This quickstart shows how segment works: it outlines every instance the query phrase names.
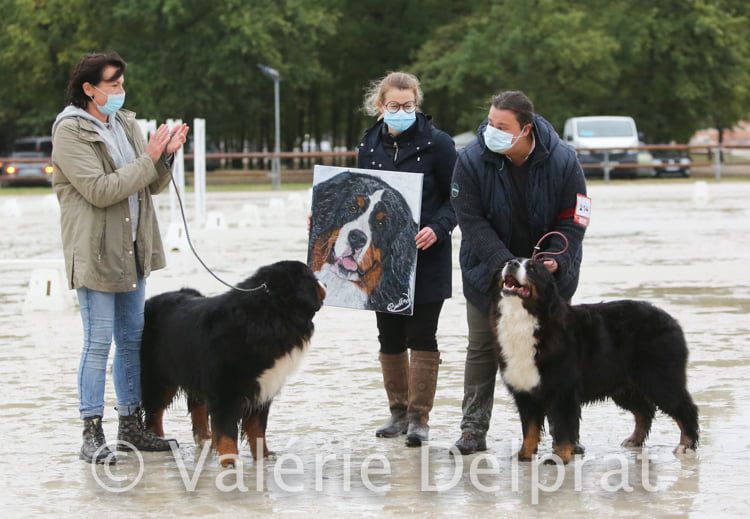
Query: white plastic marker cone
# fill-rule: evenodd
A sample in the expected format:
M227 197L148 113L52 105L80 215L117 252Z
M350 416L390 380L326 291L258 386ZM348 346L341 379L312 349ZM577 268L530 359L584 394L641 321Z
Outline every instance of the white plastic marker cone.
M0 213L3 217L12 218L17 218L22 216L23 212L19 203L16 198L12 198L5 201L1 208Z
M205 229L210 230L215 230L226 229L227 225L226 220L223 213L218 211L210 211L206 216Z
M66 279L65 270L62 266L58 268L39 268L33 270L23 307L24 312L41 310L50 311L56 311L63 310L74 307L75 301L73 297L73 292L68 290Z
M181 222L170 222L167 233L164 239L164 245L167 250L175 252L185 251L189 250L189 246L184 228Z
M257 205L248 203L243 205L241 209L241 218L239 224L242 227L261 227L262 223L261 221L260 212Z
M269 217L272 222L276 222L278 223L283 222L286 218L286 205L284 200L280 198L271 198L269 201Z
M698 181L694 183L693 194L693 201L696 205L701 206L705 206L708 202L710 198L709 187L706 181Z

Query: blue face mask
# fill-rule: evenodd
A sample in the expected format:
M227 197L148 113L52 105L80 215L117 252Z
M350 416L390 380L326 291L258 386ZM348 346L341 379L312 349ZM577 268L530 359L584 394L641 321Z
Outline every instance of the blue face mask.
M504 153L508 151L520 140L523 129L517 137L512 134L493 127L488 124L484 132L484 138L486 146L492 151L496 153Z
M397 113L391 113L386 110L384 114L384 122L393 130L399 133L403 132L412 126L416 120L416 111L409 113L405 112L403 109L399 109Z
M94 88L103 94L108 96L106 101L104 105L100 105L93 101L99 111L104 115L109 116L113 115L116 112L124 105L125 93L119 94L107 94L94 86Z

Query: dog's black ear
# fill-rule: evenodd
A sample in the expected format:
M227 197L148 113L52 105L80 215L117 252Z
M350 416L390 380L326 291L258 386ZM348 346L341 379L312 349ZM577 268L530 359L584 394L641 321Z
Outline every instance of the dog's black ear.
M496 269L492 275L491 280L490 291L491 299L494 303L498 303L504 284L504 280L502 274L505 266L509 262L503 263L503 265Z
M339 208L342 199L350 194L352 181L352 173L348 172L344 172L335 176L330 179L320 183L313 188L313 201L314 216L311 228L311 236L313 240L320 234L338 226L340 222L336 221L340 216Z
M413 219L409 205L399 192L388 189L381 200L387 214L386 228L376 233L373 239L375 245L384 250L383 265L383 274L379 288L374 291L369 300L370 306L377 309L385 309L390 304L398 305L409 292L412 271L415 264L417 253L415 239L418 229L417 223ZM403 311L408 311L411 306L407 306Z
M560 318L564 309L565 302L560 297L556 279L554 275L550 272L544 264L544 257L539 257L529 263L530 269L529 274L539 293L538 304L541 305L543 313L552 319L556 320Z
M322 303L320 286L318 281L311 272L300 275L295 294L296 300L296 304L302 309L310 313L315 313L322 307Z
M289 310L295 308L303 308L317 311L321 304L318 294L318 282L311 270L306 264L298 261L282 261L263 267L249 280L240 285L254 283L256 286L265 283L267 289L263 291L267 297L264 304L269 304L276 307L280 310Z
M327 180L322 182L313 187L312 207L313 211L309 235L307 259L307 264L312 265L315 252L315 247L321 237L340 227L343 223L343 219L340 209L345 199L351 196L352 184L352 172L343 172Z
M372 294L379 299L378 308L384 308L390 303L396 304L409 293L411 275L415 262L417 254L414 237L417 232L417 224L409 217L405 220L406 224L399 231L391 245L389 253L384 262L384 277L381 289Z

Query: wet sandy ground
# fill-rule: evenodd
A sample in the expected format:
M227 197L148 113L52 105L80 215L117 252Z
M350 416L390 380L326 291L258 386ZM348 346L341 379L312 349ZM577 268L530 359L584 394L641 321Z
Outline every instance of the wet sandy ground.
M220 490L237 483L236 473L225 473L210 453L192 491L187 490L179 465L192 477L204 451L195 448L182 400L166 417L166 430L182 445L177 453L145 453L142 467L135 457L122 458L109 478L101 466L94 471L100 480L117 490L137 481L132 490L111 493L98 484L89 466L77 459L80 437L75 380L82 338L78 311L22 313L22 307L33 263L7 260L60 257L59 227L54 201L47 197L18 197L19 215L6 196L0 199L0 515L5 516L212 516L223 514L302 516L317 512L379 517L409 514L422 517L491 514L501 517L542 513L562 516L746 516L748 512L750 396L750 276L747 270L750 247L750 183L724 183L695 188L693 183L593 185L593 220L587 235L582 280L575 302L633 298L646 299L670 311L684 326L690 347L689 387L701 412L702 443L696 458L679 460L671 453L680 435L670 419L658 415L649 442L646 462L639 451L619 447L632 428L631 417L610 403L584 408L581 435L587 456L563 469L557 491L544 491L556 486L557 467L513 463L511 453L520 436L520 424L506 390L498 384L487 457L467 456L459 466L447 451L459 434L466 328L457 262L454 269L454 298L446 303L438 332L443 359L431 425L431 450L405 449L401 439L375 439L374 430L386 416L386 401L378 366L375 321L370 313L326 307L316 317L317 334L299 372L292 377L272 407L269 428L270 446L277 454L260 466L253 462L247 444L242 447L244 489ZM207 262L230 281L239 281L259 266L280 259L304 259L307 245L302 200L307 194L210 193L208 210L223 212L227 229L193 231L195 244ZM149 278L148 295L189 285L211 294L223 290L186 252L170 253L169 267ZM287 211L262 216L262 227L237 225L250 214L243 204L255 204L264 213L274 195L282 199ZM113 388L108 376L104 430L111 441L117 436ZM550 437L543 438L540 455L551 453ZM165 229L169 213L162 211L161 220Z

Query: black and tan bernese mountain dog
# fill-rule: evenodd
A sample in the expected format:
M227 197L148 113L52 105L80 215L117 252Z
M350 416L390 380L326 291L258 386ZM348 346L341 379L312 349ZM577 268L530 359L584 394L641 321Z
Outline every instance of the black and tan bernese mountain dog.
M308 253L308 263L318 278L325 283L329 292L350 307L386 311L393 313L411 313L412 302L408 296L417 253L415 242L417 227L408 204L402 195L381 179L367 174L344 172L314 186L313 194L313 212Z
M250 445L253 457L268 456L265 434L270 405L289 375L294 372L305 352L314 330L312 318L321 307L326 291L306 265L296 261L282 261L262 268L237 286L244 289L260 288L251 292L231 291L212 297L205 297L197 291L189 288L157 295L146 301L141 354L142 397L146 426L157 435L164 437L162 420L164 412L179 391L186 394L196 445L210 438L223 465L233 465L238 455L238 423Z
M686 388L686 367L688 352L683 332L677 321L664 311L646 302L626 300L594 304L570 305L559 296L555 281L541 261L517 258L507 263L495 281L492 317L502 378L514 399L522 422L523 443L517 457L529 461L537 451L545 416L549 421L554 453L567 464L577 452L582 405L611 398L618 406L633 413L635 420L635 430L622 444L628 447L641 447L647 437L657 408L674 419L682 432L675 453L679 455L695 451L699 439L698 410Z

